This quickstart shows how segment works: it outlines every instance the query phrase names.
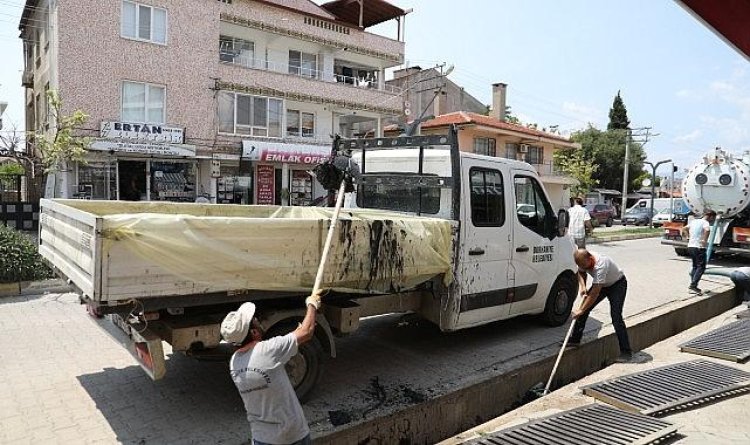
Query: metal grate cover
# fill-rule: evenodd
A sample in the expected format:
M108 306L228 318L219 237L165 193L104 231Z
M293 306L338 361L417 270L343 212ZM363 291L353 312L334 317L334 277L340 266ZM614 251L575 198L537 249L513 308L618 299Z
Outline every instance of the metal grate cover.
M656 415L675 409L744 391L750 384L750 374L729 366L704 360L693 360L632 374L583 387L583 393L602 401L623 409L648 415Z
M579 444L583 445L636 444L648 444L668 437L676 433L677 427L668 422L635 413L628 412L600 404L593 404L536 420L487 435L469 443L477 445L562 445Z
M750 357L750 319L742 319L719 328L697 337L681 345L681 351L701 355L719 358L737 362L742 362Z

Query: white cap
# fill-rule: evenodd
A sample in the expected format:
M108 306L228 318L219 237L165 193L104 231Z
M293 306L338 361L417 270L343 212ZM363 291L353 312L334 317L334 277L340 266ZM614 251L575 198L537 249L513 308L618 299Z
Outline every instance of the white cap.
M255 311L255 303L247 302L241 305L237 311L230 312L224 319L221 324L220 331L222 337L227 341L236 344L240 344L247 337Z

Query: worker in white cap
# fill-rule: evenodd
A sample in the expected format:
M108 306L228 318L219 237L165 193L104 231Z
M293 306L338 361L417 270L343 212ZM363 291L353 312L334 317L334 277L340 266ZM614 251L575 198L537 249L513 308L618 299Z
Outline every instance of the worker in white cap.
M313 337L316 313L321 303L320 294L315 294L306 298L306 314L301 324L293 331L285 335L263 340L263 329L255 316L255 305L249 302L242 304L237 311L230 312L221 323L221 335L225 340L238 346L230 361L230 374L243 400L251 427L253 445L272 445L307 445L311 443L310 432L300 403L285 370L285 364L297 354L298 346L308 341Z

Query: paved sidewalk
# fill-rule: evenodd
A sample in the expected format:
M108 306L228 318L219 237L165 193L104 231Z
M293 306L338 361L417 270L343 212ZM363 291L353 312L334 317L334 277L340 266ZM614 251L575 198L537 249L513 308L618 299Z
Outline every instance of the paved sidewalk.
M481 435L526 422L531 420L593 403L595 399L583 395L579 388L611 378L675 363L697 359L704 359L731 366L750 372L750 363L739 364L728 361L680 352L679 345L699 335L734 321L736 313L747 310L743 305L685 331L636 354L634 363L612 365L585 378L554 391L548 395L522 407L442 442L439 445L454 445L466 442ZM667 443L686 445L747 445L750 441L750 393L718 400L714 402L660 417L678 426L679 436Z

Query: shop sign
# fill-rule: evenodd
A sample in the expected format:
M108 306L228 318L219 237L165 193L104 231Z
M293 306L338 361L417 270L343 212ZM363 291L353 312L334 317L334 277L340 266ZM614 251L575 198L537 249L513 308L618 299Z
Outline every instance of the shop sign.
M123 122L117 121L101 121L100 126L100 137L107 139L126 139L147 142L167 142L176 144L180 144L184 143L184 128L161 125Z
M257 165L256 170L256 204L265 205L273 205L275 201L275 167L272 165Z
M324 163L330 158L331 148L327 146L321 146L297 144L289 144L254 141L243 141L243 158L253 161L282 163L295 164L307 164L314 165Z
M186 157L195 157L196 151L195 146L183 144L157 143L145 143L98 140L92 143L89 148L92 150L107 151L115 152L119 154L127 153L130 154L139 154L161 156Z

